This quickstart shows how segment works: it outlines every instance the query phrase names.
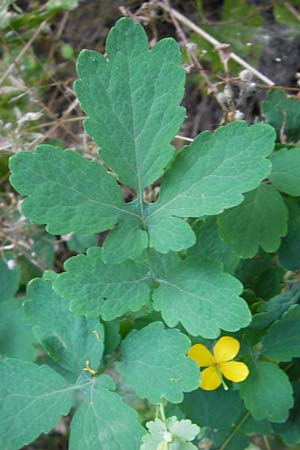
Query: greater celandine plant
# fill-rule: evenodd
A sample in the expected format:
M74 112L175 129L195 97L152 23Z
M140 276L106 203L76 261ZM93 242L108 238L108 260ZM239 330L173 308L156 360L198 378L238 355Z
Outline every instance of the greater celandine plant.
M189 145L177 152L171 144L187 113L180 104L184 94L185 72L181 64L181 55L175 39L162 39L149 51L147 36L141 25L123 17L110 32L106 44L106 57L94 51L82 50L78 60L78 80L75 84L75 92L86 115L85 130L99 147L99 160L89 161L79 152L42 144L33 152L21 152L10 159L11 184L23 197L22 212L34 224L45 224L50 234L91 234L110 230L102 247L90 247L87 252L67 259L61 275L50 271L29 283L23 309L32 326L34 340L47 354L43 364L8 357L0 360L1 392L0 449L17 450L53 428L62 416L75 409L71 423L69 450L193 450L201 439L209 437L213 449L226 446L230 435L232 448L247 448L249 434L279 434L289 445L300 440L300 431L294 427L290 414L296 415L299 393L300 315L298 279L292 274L300 269L299 257L288 251L300 236L300 149L295 146L295 133L292 124L300 103L283 95L288 105L285 114L280 115L276 93L271 92L263 107L267 122L249 126L246 122L236 121L211 132L203 132ZM150 422L145 426L141 406L138 412L122 398L124 383L139 398L154 406ZM153 204L145 201L145 189L162 177L158 199ZM288 143L290 127L293 132L289 145L277 145L284 117ZM122 184L135 192L135 199L127 204L123 197ZM284 273L289 283L282 284Z

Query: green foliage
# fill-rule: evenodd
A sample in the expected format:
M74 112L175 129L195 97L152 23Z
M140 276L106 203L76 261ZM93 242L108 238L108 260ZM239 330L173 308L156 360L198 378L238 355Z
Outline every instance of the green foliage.
M41 432L48 432L55 426L62 415L66 415L69 411L72 405L72 393L73 389L68 384L60 375L45 365L39 366L30 362L23 361L15 359L2 359L0 363L1 384L0 391L1 398L0 413L0 441L2 450L17 450L26 444L38 437Z
M262 349L263 354L274 360L285 361L289 361L295 357L300 357L300 325L299 327L300 319L300 305L290 306L289 309L278 322L276 322L269 328L262 341L263 348Z
M286 193L293 196L300 196L300 188L299 184L300 172L300 148L295 148L290 150L286 149L282 149L276 152L271 155L272 166L272 170L269 178L271 182L274 187L282 192Z
M58 365L70 374L71 379L76 380L80 372L85 366L86 360L89 360L92 367L98 366L102 357L104 346L104 334L103 327L98 320L88 320L85 318L76 316L70 312L68 303L59 296L53 289L51 280L55 280L57 274L45 272L43 279L36 279L29 283L27 291L27 296L24 306L25 313L31 320L33 327L33 332L36 339Z
M286 421L288 417L290 408L292 408L294 401L292 388L287 375L275 364L270 362L254 361L249 365L250 371L250 376L240 385L240 393L241 397L244 401L246 407L251 413L256 420L260 420L267 419L276 423L282 423Z
M122 18L111 31L107 40L106 56L85 49L79 56L75 91L86 115L85 128L100 149L94 161L88 161L81 152L44 144L32 152L19 152L10 159L11 185L23 196L22 213L34 224L45 225L51 235L64 235L64 252L82 253L66 259L63 273L45 272L42 277L29 282L24 303L19 270L14 261L0 261L0 355L14 358L0 360L1 391L0 420L0 450L17 450L53 428L61 417L72 411L69 442L69 450L87 450L94 447L105 450L191 450L205 446L201 439L211 439L211 449L241 450L249 445L249 436L276 433L290 446L299 441L298 382L292 386L291 381L299 379L300 299L299 289L300 195L299 149L289 145L274 146L275 139L292 143L299 141L299 101L273 89L263 106L267 124L248 125L242 120L227 124L212 132L204 131L189 145L175 152L171 142L184 120L185 110L180 104L184 93L185 72L182 67L179 47L173 39L162 39L149 51L147 36L141 25ZM249 377L210 392L198 387L210 368L220 377L215 367L201 368L188 356L191 344L201 344L212 351L218 337L229 334L242 345L235 361L228 363L238 371L242 360L249 367ZM53 239L38 226L38 236L31 241L33 253L37 253L45 269L54 267ZM253 6L243 1L235 2L226 0L222 8L222 17L226 22L234 9L254 23L259 19ZM39 274L27 269L19 257L23 281ZM75 2L60 2L59 8L72 8ZM22 298L12 298L17 291Z
M288 232L287 236L283 240L282 245L279 252L279 260L283 267L289 270L295 271L300 269L300 204L299 199L292 199L290 197L287 201L287 205L289 212Z
M286 235L287 229L288 212L283 200L278 192L270 186L266 185L261 185L256 190L246 194L244 202L240 205L232 209L225 211L220 217L220 235L225 241L230 243L235 253L242 257L247 258L255 256L260 245L266 252L273 252L277 250L280 245L280 238Z
M262 104L262 108L266 118L267 123L268 123L274 127L277 133L277 137L279 142L281 141L281 136L285 136L286 142L297 143L300 139L300 115L299 100L295 98L287 96L282 90L271 90L268 94L266 100Z
M55 289L66 299L70 301L70 307L73 312L93 317L102 316L104 320L109 321L121 316L129 311L137 311L148 302L150 294L149 281L150 277L147 265L142 261L138 263L131 261L116 266L103 263L101 248L92 248L88 250L87 255L79 255L69 259L65 265L66 272L60 275L55 282Z
M248 325L251 319L249 310L245 302L239 296L243 288L238 280L228 274L224 273L220 264L207 259L189 258L185 260L179 260L166 268L165 275L158 278L160 286L154 293L154 308L162 313L163 318L169 326L174 327L180 322L188 332L194 336L202 336L208 338L217 338L221 328L228 331L235 331Z
M139 331L133 330L126 338L123 342L121 348L121 361L118 365L118 369L123 377L125 382L134 388L137 394L142 398L146 398L152 403L159 404L162 398L165 398L173 403L180 403L183 399L183 392L188 392L195 389L199 386L200 378L199 370L196 364L190 359L185 356L190 346L190 342L188 338L177 330L166 330L161 322L154 322ZM145 383L146 378L148 382Z
M141 438L144 433L144 429L139 423L136 412L122 401L120 396L112 391L115 387L113 380L108 375L104 375L91 383L86 394L86 398L75 413L71 426L71 433L69 450L88 450L94 447L100 450L117 450L121 449L128 450L139 450Z

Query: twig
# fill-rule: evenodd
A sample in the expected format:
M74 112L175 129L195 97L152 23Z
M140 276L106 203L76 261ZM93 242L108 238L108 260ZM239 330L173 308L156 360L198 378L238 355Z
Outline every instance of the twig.
M163 10L167 11L170 15L172 14L178 21L182 23L202 37L213 45L217 50L224 45L208 33L201 28L195 24L189 19L179 12L173 8L166 6L164 3L160 2L158 4ZM272 87L275 83L240 57L234 52L230 52L230 58L235 61L243 67L250 71L258 78L268 85Z
M12 71L16 65L20 62L25 54L46 24L46 21L43 21L40 25L26 44L15 59L9 66L0 79L0 85L1 85Z
M165 8L168 11L169 15L179 37L186 48L188 54L192 63L196 67L200 74L204 79L206 83L210 89L215 95L218 102L217 98L218 91L217 87L212 83L205 70L202 65L193 51L189 50L189 45L188 47L189 42L183 30L180 26L177 19L173 13L173 11L169 3L169 0L164 0ZM224 104L218 101L222 109L224 109Z
M299 21L300 21L300 15L298 11L297 11L295 7L288 2L284 2L284 5L289 12Z

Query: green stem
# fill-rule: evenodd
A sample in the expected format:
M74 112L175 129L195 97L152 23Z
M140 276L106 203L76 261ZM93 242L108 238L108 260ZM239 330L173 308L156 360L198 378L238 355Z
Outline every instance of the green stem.
M245 422L248 418L250 416L250 412L248 410L241 418L234 428L232 432L230 434L225 440L219 450L224 450Z
M164 407L163 403L160 403L159 405L160 411L160 415L163 422L166 423L166 418L165 414Z

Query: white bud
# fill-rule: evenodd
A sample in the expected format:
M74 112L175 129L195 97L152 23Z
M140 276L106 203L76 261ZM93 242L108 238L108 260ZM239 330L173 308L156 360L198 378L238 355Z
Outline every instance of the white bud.
M239 110L236 110L234 118L236 119L234 120L242 120L244 117L244 113Z
M244 69L246 70L242 70L239 74L239 78L240 76L241 81L246 82L250 82L252 80L253 76L252 72L250 70Z
M218 102L223 104L224 103L227 101L227 97L226 96L223 92L219 92L216 97L217 97Z
M197 44L193 42L188 42L186 45L187 50L191 52L195 52L197 49Z
M163 434L163 438L165 442L171 442L172 440L172 434L170 432L166 431Z
M12 259L7 261L7 266L9 270L14 270L16 268L16 264L17 265L15 260Z

